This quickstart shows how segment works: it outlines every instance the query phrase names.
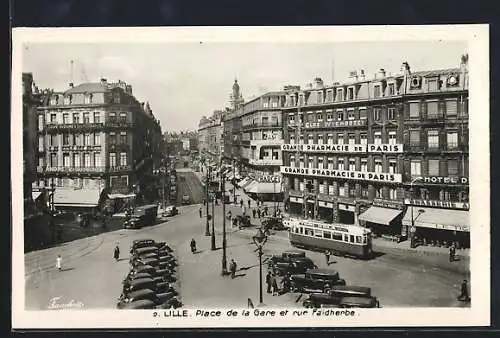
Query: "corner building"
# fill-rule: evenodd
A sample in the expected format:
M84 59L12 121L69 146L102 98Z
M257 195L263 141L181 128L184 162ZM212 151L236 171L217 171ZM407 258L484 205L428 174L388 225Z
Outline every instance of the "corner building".
M466 183L468 174L468 147L463 145L468 134L467 118L457 119L464 111L457 108L458 102L467 95L465 66L455 69L411 73L409 65L404 63L404 75L388 76L383 69L371 80L353 75L353 82L324 86L319 77L310 88L287 93L283 116L283 126L285 142L282 146L284 165L280 168L285 180L285 202L290 214L332 222L363 225L372 228L376 235L398 240L424 234L431 238L440 238L437 244L459 240L461 246L467 246L468 227L468 214L453 214L453 222L467 224L459 229L467 229L465 237L443 229L453 228L442 215L452 216L446 206L464 200L468 187ZM439 210L425 210L419 214L425 203L436 206ZM412 198L415 188L420 200Z

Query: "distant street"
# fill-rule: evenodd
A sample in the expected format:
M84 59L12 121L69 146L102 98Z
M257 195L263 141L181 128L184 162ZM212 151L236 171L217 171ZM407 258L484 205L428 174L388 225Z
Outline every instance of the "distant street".
M200 219L198 212L199 204L179 208L180 214L161 224L139 230L122 230L101 234L96 237L67 243L58 247L31 253L49 265L46 271L33 269L33 273L26 278L26 309L46 309L53 297L61 297L58 302L82 302L85 308L114 308L121 289L121 282L128 271L128 249L133 239L152 237L157 240L165 240L174 248L179 260L178 275L180 280L177 287L185 307L206 306L222 307L233 306L246 307L249 297L254 304L258 304L258 260L251 238L256 229L240 230L232 229L227 223L228 261L234 257L240 269L235 279L221 276L221 255L222 205L216 206L216 242L219 250L210 251L210 236L204 236L205 218ZM461 267L461 262L450 263L443 259L427 259L411 253L387 253L370 261L359 261L347 258L332 257L330 268L337 269L348 284L372 287L373 294L378 297L382 307L427 306L463 306L456 301L460 281L468 276ZM285 232L281 232L271 236L263 252L268 256L290 248ZM267 305L301 306L302 299L296 303L299 294L287 294L275 297L265 294L264 301ZM308 255L321 267L326 267L323 254L307 251ZM116 243L120 245L124 259L116 263L112 257L113 248ZM64 271L58 272L54 267L57 254L62 254ZM191 237L196 240L200 252L193 255L188 248ZM190 186L191 178L195 173L186 173L186 187ZM229 206L235 215L239 212L237 206ZM195 194L200 195L199 187Z
M193 170L185 168L187 169L177 169L177 183L178 195L177 199L178 204L182 204L182 197L187 194L190 198L190 204L194 204L201 203L204 195L204 191L198 179L192 171Z

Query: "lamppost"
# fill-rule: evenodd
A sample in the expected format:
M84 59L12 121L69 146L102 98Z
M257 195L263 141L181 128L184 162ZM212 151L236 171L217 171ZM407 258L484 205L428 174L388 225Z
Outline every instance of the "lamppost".
M215 192L214 192L211 203L212 205L212 215L211 220L212 224L211 241L211 249L212 251L216 250L215 237L214 217L215 215L214 208Z
M223 229L222 251L222 268L221 275L227 275L227 268L226 247L226 224L225 203L225 175L222 175L221 180L221 188L223 196L222 199Z
M410 183L410 195L411 221L411 225L409 233L410 235L410 245L411 249L416 247L415 240L415 234L416 230L415 225L415 221L424 211L423 209L419 209L417 217L414 218L414 210L412 201L413 197L414 190L413 187L414 182L421 180L421 177L415 177Z
M252 239L254 243L257 247L259 259L259 301L262 306L263 303L263 286L262 267L262 263L263 247L267 241L268 237L266 236L262 230L262 228L259 228L257 234L252 237Z
M206 221L205 236L210 236L209 225L209 217L210 219L209 210L209 188L211 176L211 170L209 165L207 170L205 183L206 185L206 215L207 213Z

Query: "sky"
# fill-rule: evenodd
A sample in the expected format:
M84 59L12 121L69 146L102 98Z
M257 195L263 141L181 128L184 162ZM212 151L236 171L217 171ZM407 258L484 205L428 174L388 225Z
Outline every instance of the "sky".
M312 82L315 77L321 77L326 84L348 80L349 71L364 69L367 78L371 78L382 67L389 73L396 74L400 72L402 62L407 61L412 71L458 67L461 55L467 52L467 42L447 41L393 41L389 42L356 42L254 43L202 42L168 43L33 43L23 45L23 72L32 72L37 87L65 91L69 83L96 82L103 76L109 82L124 81L132 85L134 94L140 102L148 101L155 115L160 121L163 131L196 130L201 116L211 116L213 111L229 106L229 97L234 79L238 79L244 99L248 100L270 90L280 90L287 84L304 86Z

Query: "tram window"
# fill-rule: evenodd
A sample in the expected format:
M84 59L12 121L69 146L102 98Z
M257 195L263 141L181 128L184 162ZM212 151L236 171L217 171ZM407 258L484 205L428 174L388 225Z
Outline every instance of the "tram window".
M314 231L310 229L305 229L305 235L314 236Z
M315 237L323 237L323 232L321 231L316 230L314 233Z
M342 241L342 237L343 237L341 233L334 233L336 232L332 233L332 239Z
M356 236L356 243L358 244L362 244L362 236Z
M348 236L347 234L344 234L344 241L347 242L349 241Z
M350 235L350 242L353 243L355 242L355 236L354 235Z
M323 237L329 239L333 238L332 237L332 234L330 232L324 231L323 233Z
M367 237L365 234L363 237L363 244L367 244Z
M303 234L303 227L300 227L300 234Z

